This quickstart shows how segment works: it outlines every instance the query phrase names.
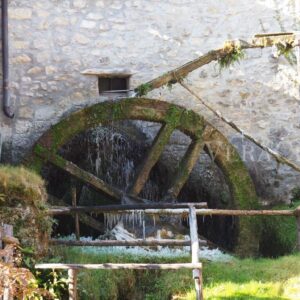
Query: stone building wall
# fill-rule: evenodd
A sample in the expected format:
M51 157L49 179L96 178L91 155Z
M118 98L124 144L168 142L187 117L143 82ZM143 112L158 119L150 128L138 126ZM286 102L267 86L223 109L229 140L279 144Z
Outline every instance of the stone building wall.
M162 73L195 58L211 49L221 46L225 40L237 38L246 39L259 32L300 31L300 6L297 0L239 0L204 1L192 0L115 0L42 0L38 1L9 0L9 8L11 85L11 98L15 105L15 119L9 120L0 112L2 148L2 161L20 162L39 136L57 121L83 106L103 100L99 97L95 78L81 75L81 71L90 68L126 68L135 73L130 83L133 87ZM233 119L245 130L266 144L300 164L300 111L298 64L292 66L283 58L275 58L273 49L248 50L244 61L220 73L218 65L214 63L197 70L187 80L203 98L229 118ZM299 185L299 175L284 166L277 167L275 163L253 146L237 136L217 120L189 94L180 87L174 87L172 91L164 90L152 93L153 96L187 106L205 115L234 141L248 165L260 193L264 198L285 199L293 187Z

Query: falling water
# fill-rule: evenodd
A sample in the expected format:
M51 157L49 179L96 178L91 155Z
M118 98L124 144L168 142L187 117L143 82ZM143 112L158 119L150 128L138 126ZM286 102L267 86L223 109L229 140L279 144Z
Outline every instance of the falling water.
M138 151L126 136L118 132L112 127L96 127L88 137L88 160L89 166L96 175L107 183L115 186L123 190L127 189L130 182L133 178L134 174L134 159L132 154Z
M112 126L107 127L98 127L90 131L87 135L87 159L88 169L98 177L110 185L114 186L124 191L128 189L133 182L138 164L145 155L145 146L134 141L127 135L122 133L117 129ZM141 211L137 211L129 214L105 213L104 216L104 221L108 229L110 229L120 222L133 227L137 226L141 227L145 224L144 217L144 213ZM141 194L141 197L155 201L158 201L160 197L160 190L158 184L152 180L148 180ZM122 203L128 203L128 199L123 196Z

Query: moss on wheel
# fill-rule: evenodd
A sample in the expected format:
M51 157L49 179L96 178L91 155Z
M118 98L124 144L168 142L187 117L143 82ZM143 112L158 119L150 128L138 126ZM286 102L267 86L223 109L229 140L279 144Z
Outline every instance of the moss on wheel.
M262 217L262 231L260 241L260 253L264 256L272 257L276 257L284 255L289 254L296 250L297 240L297 227L295 218L280 216L275 216L271 217ZM300 201L296 201L292 205L282 204L271 208L273 209L296 209L300 205Z
M183 132L193 139L203 138L212 155L213 159L224 173L233 198L233 207L244 209L250 208L254 209L258 208L258 203L253 183L245 166L236 150L220 132L192 110L188 110L183 107L163 101L153 99L141 98L131 98L118 101L109 101L96 104L74 113L54 126L42 136L35 146L31 156L28 161L28 165L34 166L35 170L40 171L42 166L41 159L38 155L41 147L47 148L50 152L55 153L66 143L76 135L101 124L107 125L115 121L126 120L141 120L174 125L174 128ZM256 255L258 250L258 225L254 225L254 219L240 217L236 251L243 256Z

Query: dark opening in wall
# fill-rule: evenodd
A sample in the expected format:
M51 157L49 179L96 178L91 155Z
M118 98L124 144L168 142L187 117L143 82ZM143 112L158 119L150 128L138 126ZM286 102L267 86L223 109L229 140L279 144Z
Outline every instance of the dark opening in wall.
M98 90L100 95L106 93L110 93L125 94L127 95L130 88L130 78L133 74L127 70L121 69L106 70L102 69L89 69L82 72L83 75L89 75L96 76L98 81Z
M98 77L98 86L99 92L100 94L104 92L110 91L114 91L123 92L121 91L127 92L127 91L129 88L129 77L125 78L127 77L122 78L120 77L106 78Z

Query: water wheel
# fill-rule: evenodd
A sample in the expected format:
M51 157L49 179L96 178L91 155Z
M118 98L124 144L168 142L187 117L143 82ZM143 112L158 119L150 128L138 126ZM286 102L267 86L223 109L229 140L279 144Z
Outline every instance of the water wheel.
M235 208L254 208L258 205L254 186L247 170L236 150L222 134L202 117L191 110L166 102L152 99L140 98L131 98L117 101L102 102L75 112L55 125L38 140L27 163L39 173L46 162L63 170L71 176L76 178L94 189L106 194L119 203L124 195L138 200L139 195L149 177L150 172L159 159L174 130L178 130L190 137L192 141L186 151L175 171L170 185L161 201L176 201L177 197L187 180L202 151L206 151L224 174L232 197ZM137 170L133 181L128 190L123 191L114 186L108 184L101 179L59 155L59 149L78 134L100 125L105 126L115 122L124 120L139 120L160 123L161 127L150 148ZM246 217L238 220L238 233L236 247L236 251L243 255L253 254L257 252L257 238L251 221Z

